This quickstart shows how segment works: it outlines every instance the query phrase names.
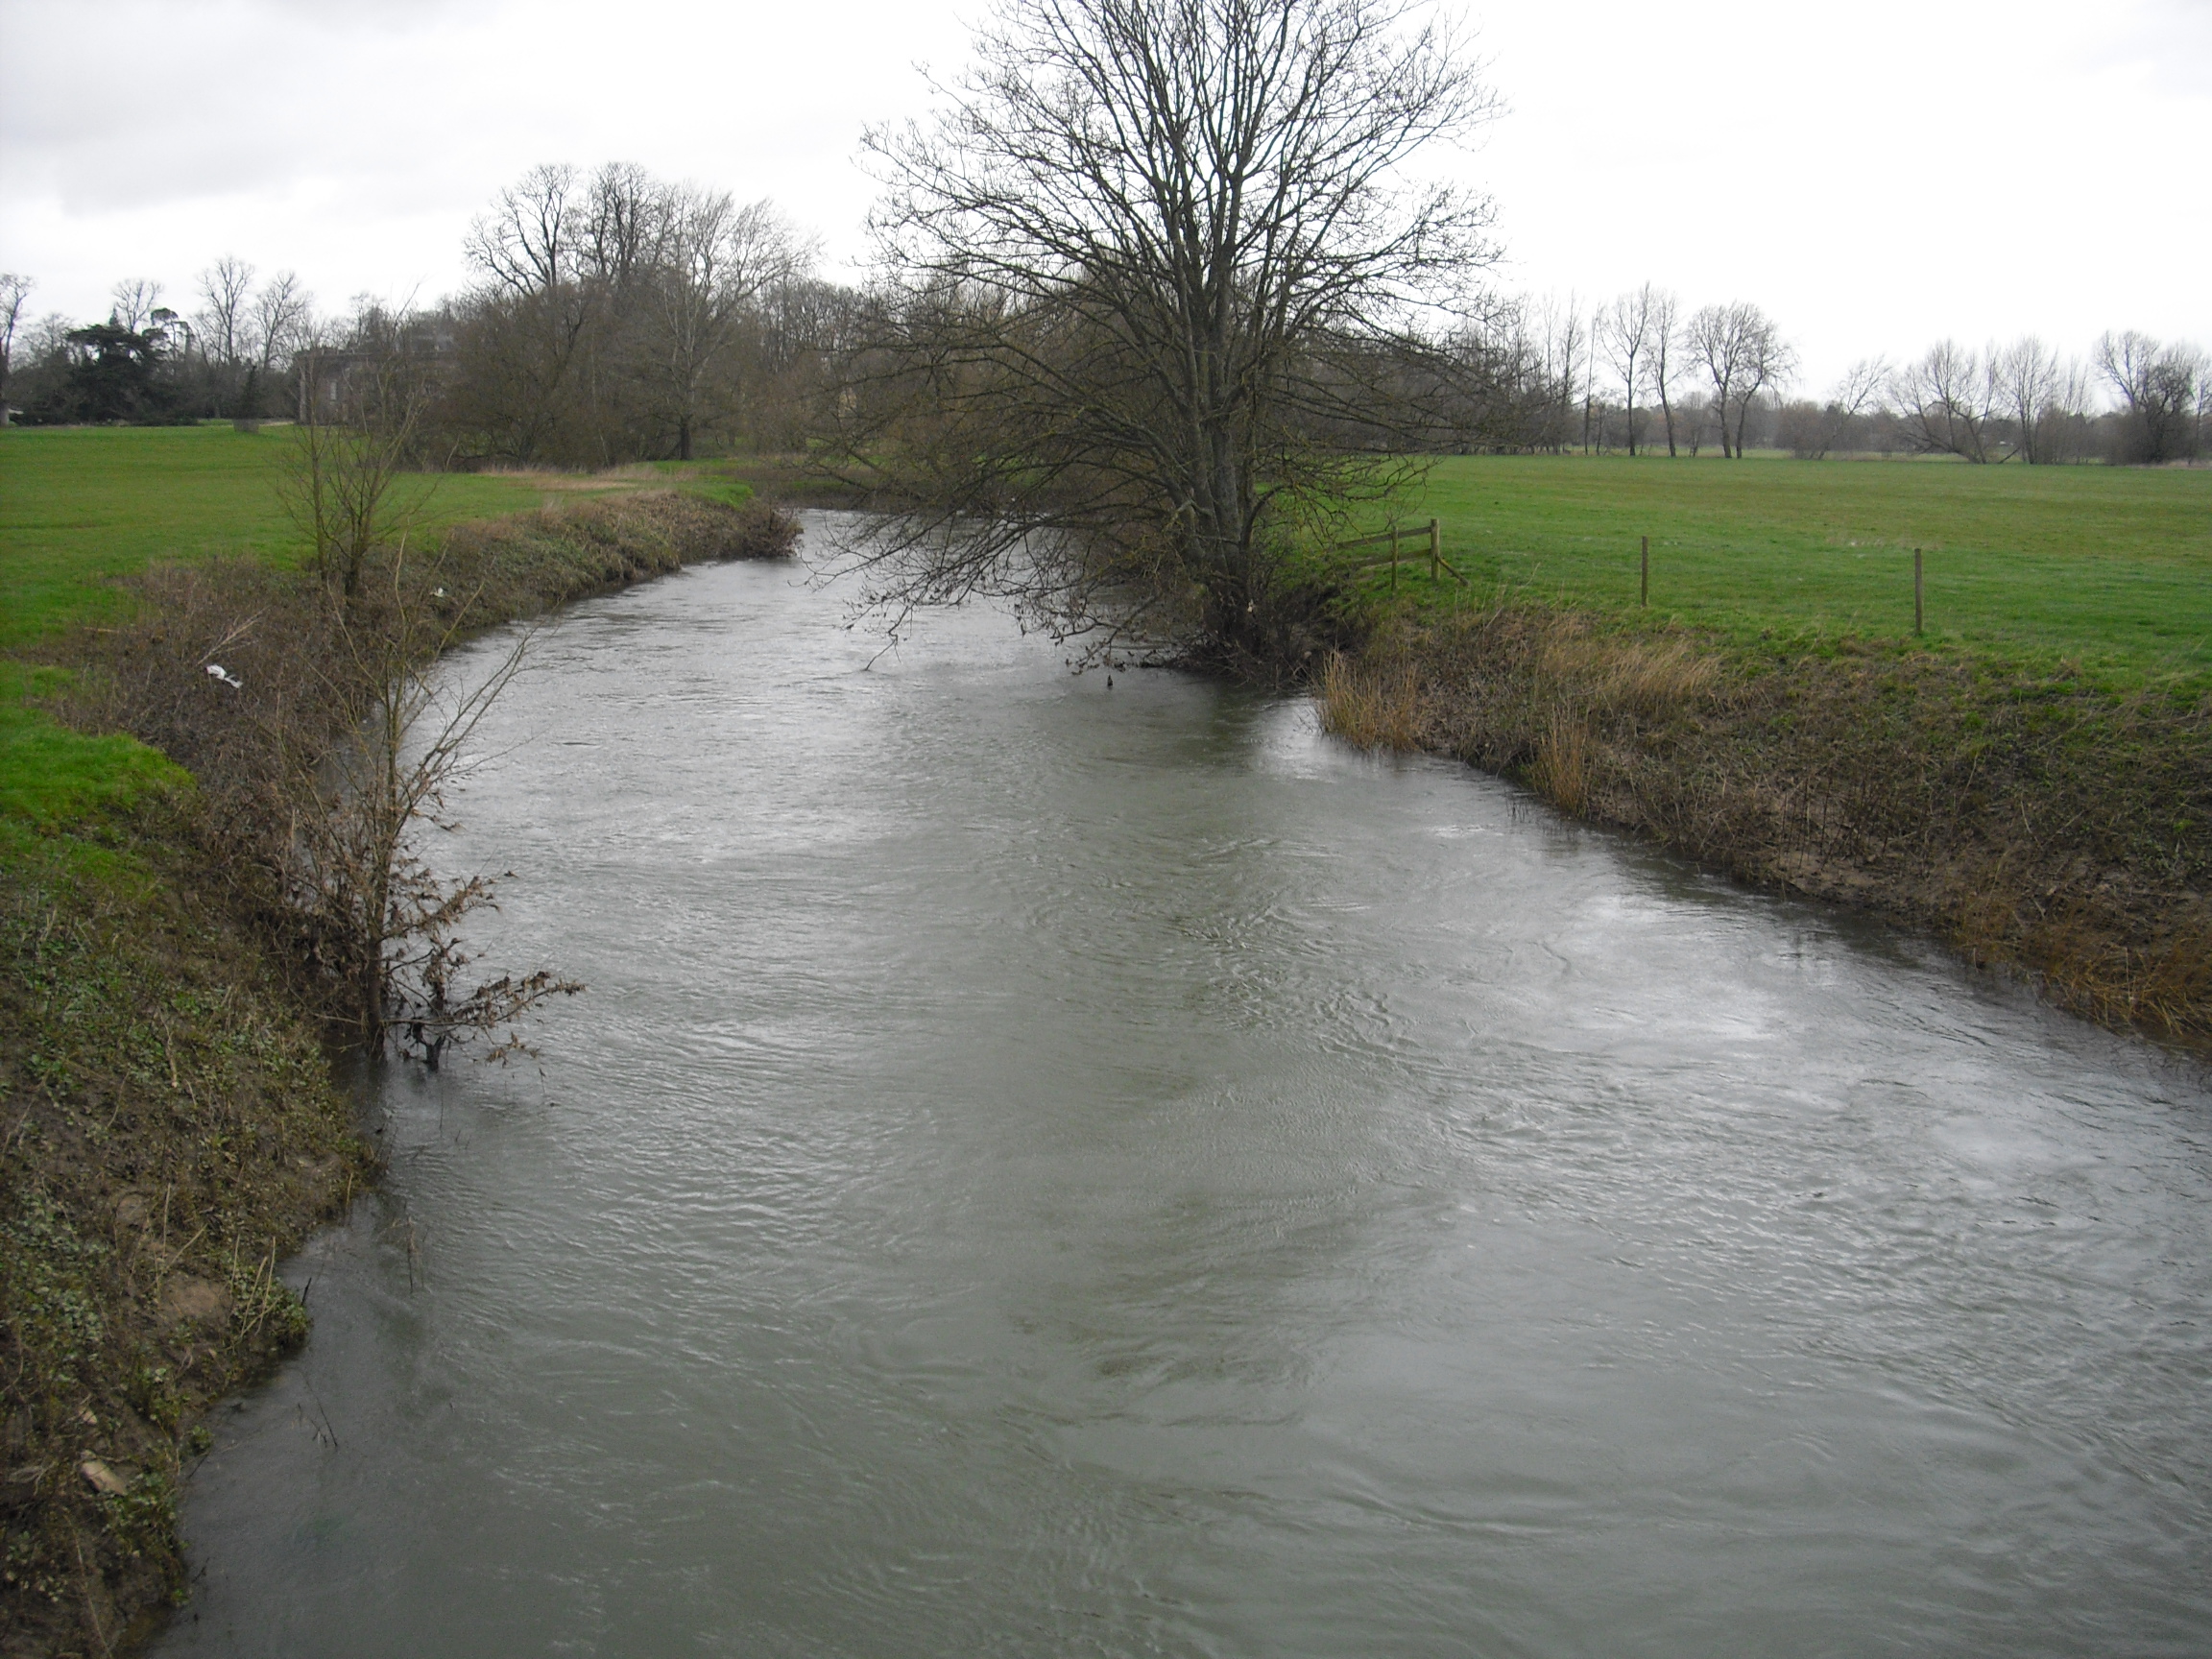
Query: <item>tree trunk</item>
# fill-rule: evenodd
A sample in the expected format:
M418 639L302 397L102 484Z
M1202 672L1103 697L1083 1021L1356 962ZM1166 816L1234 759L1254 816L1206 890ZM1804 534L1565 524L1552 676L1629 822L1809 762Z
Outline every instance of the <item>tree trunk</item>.
M1637 453L1637 436L1634 400L1635 358L1631 355L1627 374L1625 378L1624 414L1627 436L1627 445L1629 456L1633 459Z

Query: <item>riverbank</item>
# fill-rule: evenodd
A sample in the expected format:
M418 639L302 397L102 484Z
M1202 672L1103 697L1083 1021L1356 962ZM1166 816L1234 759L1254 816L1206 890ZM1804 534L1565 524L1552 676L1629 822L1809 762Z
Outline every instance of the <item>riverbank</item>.
M1326 723L1358 743L1434 752L1519 779L1567 815L1625 829L1757 887L1850 904L1936 934L1977 963L2031 976L2056 1004L2095 1021L2205 1048L2212 1037L2212 701L2192 685L2118 686L1986 651L1968 657L1917 649L1908 640L1849 639L1752 650L1715 630L1523 601L1383 619L1358 653L1332 661L1320 685Z
M303 1340L308 1313L275 1272L316 1223L337 1213L376 1166L333 1079L325 1021L332 1005L223 807L250 796L272 747L242 733L327 741L331 710L313 703L315 633L295 625L307 592L281 558L229 557L142 569L111 586L48 560L43 630L13 637L0 733L0 1294L8 1345L0 1399L7 1452L0 1508L6 1538L0 1653L108 1654L138 1641L183 1588L175 1506L180 1484L206 1439L202 1417ZM787 553L787 518L695 493L636 490L570 500L526 517L448 525L420 544L408 582L449 638L701 561ZM239 687L210 681L204 664L216 651Z
M2032 977L2057 1004L2093 1020L2203 1047L2212 1037L2212 472L2179 469L1560 456L1439 458L1407 496L1399 519L1424 531L1397 574L1345 567L1381 550L1306 555L1295 575L1351 643L1323 685L1332 722L1359 741L1428 750L1519 778L1564 813L1623 828L1755 886L1851 904L1936 935L1976 962ZM1429 567L1425 528L1434 518L1451 570Z

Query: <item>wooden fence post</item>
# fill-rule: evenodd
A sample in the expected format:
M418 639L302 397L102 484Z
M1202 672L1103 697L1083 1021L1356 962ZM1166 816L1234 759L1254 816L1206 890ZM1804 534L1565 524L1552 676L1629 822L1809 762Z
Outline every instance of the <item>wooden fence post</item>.
M1914 634L1919 637L1924 631L1924 584L1922 549L1915 547L1913 558Z
M1640 567L1640 605L1647 607L1648 603L1649 570L1649 540L1647 535L1641 538Z

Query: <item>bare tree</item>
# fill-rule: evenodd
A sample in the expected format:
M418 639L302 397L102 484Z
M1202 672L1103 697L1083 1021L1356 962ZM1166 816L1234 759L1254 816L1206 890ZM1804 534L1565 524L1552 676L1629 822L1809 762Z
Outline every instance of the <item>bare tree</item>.
M255 273L252 264L227 254L198 275L199 292L202 303L196 317L202 349L213 360L227 368L239 368L247 356L252 324L250 297Z
M1782 339L1774 323L1754 304L1738 301L1726 305L1706 305L1691 318L1686 329L1686 343L1704 367L1714 386L1714 408L1719 422L1724 455L1742 459L1749 414L1761 393L1784 385L1796 367L1793 349Z
M614 325L627 301L656 264L668 223L665 194L637 167L616 163L587 179L569 164L540 165L505 190L472 228L465 252L486 282L468 309L469 327L463 345L462 420L485 431L495 450L516 460L610 461L615 454L606 412L616 391L618 348Z
M1991 429L2000 408L2001 390L1993 360L1946 339L1896 374L1890 384L1909 445L1922 453L1952 453L1977 465L2008 459Z
M2203 354L2191 346L2163 344L2154 338L2130 330L2119 334L2105 333L2097 343L2096 359L2099 372L2124 401L2126 417L2122 459L2153 464L2183 458L2194 449L2200 384L2207 372Z
M666 231L645 309L646 334L642 365L656 415L674 429L676 457L690 460L698 428L708 417L710 388L735 395L734 375L728 372L744 320L766 289L800 276L813 253L767 201L737 206L727 192L710 193L685 186L670 192L664 202Z
M476 219L466 243L468 258L496 283L521 296L562 285L575 275L578 245L586 236L586 217L578 202L578 170L569 164L543 164L532 169L517 185L502 189L492 209Z
M266 387L274 378L276 363L302 344L311 319L312 296L302 288L296 275L286 270L272 276L253 297L252 315L252 344L254 354L253 371L260 384Z
M2004 405L2015 429L2015 451L2028 466L2048 462L2053 457L2039 441L2048 428L2049 418L2061 385L2061 368L2056 352L2045 347L2037 337L2029 334L2001 351L1991 350L1991 365Z
M1397 0L1005 0L934 126L872 133L868 145L887 190L873 219L883 278L877 345L860 362L840 433L847 457L901 490L916 509L890 533L854 550L887 606L1010 593L1058 630L1167 628L1240 658L1267 636L1274 550L1291 528L1386 493L1398 473L1385 456L1391 415L1376 389L1409 359L1440 358L1421 325L1454 299L1485 256L1486 203L1404 180L1401 166L1428 143L1464 132L1491 108L1451 36ZM1367 453L1318 439L1360 429L1376 436ZM1108 620L1102 584L1128 602Z
M463 605L441 613L416 598L402 542L380 565L378 604L335 612L320 670L328 702L349 710L352 740L304 754L277 775L275 807L291 830L278 850L287 894L319 933L318 948L349 997L360 1038L373 1046L386 1041L436 1069L446 1047L493 1035L555 996L576 995L585 987L545 971L486 981L465 990L457 977L470 960L456 932L467 914L493 902L488 878L441 878L430 867L421 845L424 829L451 830L447 794L467 773L469 742L499 695L521 669L533 633L523 630L487 671L472 678L439 660L458 638ZM512 1030L486 1057L503 1058L524 1046Z
M1892 373L1886 360L1880 357L1857 361L1846 372L1823 406L1807 401L1787 405L1782 421L1784 441L1798 459L1823 459L1852 437L1863 437L1867 416L1878 411Z
M0 428L9 425L12 412L7 394L17 332L28 297L35 284L33 277L15 273L0 273Z
M143 333L153 322L153 314L160 305L162 284L140 277L118 281L111 290L111 321L129 332Z
M1636 398L1644 377L1650 373L1657 325L1656 313L1661 301L1648 281L1632 293L1620 296L1598 321L1596 332L1604 353L1619 378L1623 394L1628 450L1632 458L1637 452Z
M1650 381L1661 406L1670 458L1677 457L1675 422L1671 394L1678 370L1675 363L1680 303L1677 296L1671 290L1651 290L1647 283L1645 291L1650 294Z
M309 543L312 567L349 609L359 601L375 558L395 539L403 542L418 519L430 487L405 484L417 459L415 447L430 394L429 368L408 339L404 316L371 306L356 316L331 383L304 397L294 456L277 488L285 510Z

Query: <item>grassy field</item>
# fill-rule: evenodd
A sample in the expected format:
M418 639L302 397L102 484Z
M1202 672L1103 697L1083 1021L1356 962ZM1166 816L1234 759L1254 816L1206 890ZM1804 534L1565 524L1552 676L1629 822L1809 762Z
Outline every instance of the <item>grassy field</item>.
M2194 690L2212 685L2212 469L1972 467L1961 464L1585 457L1454 457L1437 462L1404 512L1402 523L1441 519L1446 557L1471 579L1472 589L1432 590L1425 569L1402 568L1401 592L1425 604L1494 603L1502 589L1522 598L1623 613L1637 607L1639 536L1651 538L1651 615L1715 628L1738 644L1909 637L1912 624L1911 549L1925 549L1927 643L1940 650L1994 653L2056 667L2068 662L2107 685L2164 682Z
M115 581L158 565L240 555L281 567L298 564L306 549L277 493L294 445L289 428L274 425L250 436L223 424L159 428L93 427L0 430L0 811L67 819L180 776L159 757L124 737L90 737L60 728L27 703L54 686L56 671L21 660L26 647L75 624L98 625L126 601ZM576 490L614 491L668 482L730 506L752 493L710 463L672 464L592 480L531 473L442 474L402 480L394 499L417 504L419 529L434 533L459 522L517 514L571 496Z
M247 436L226 424L188 427L12 429L0 431L0 810L69 818L179 775L160 757L123 736L92 737L65 730L26 705L53 675L12 655L68 625L98 621L123 602L112 581L156 565L237 554L287 565L301 558L302 540L284 513L276 489L292 441L281 426ZM422 517L430 526L538 506L542 493L527 479L452 475L431 480Z
M161 563L240 553L283 565L298 562L303 542L282 509L276 488L293 446L289 429L274 426L249 436L223 425L140 429L92 427L0 430L0 652L9 651L66 623L93 618L118 601L108 580ZM429 525L527 510L540 504L543 493L527 478L455 474L437 477L424 504Z

